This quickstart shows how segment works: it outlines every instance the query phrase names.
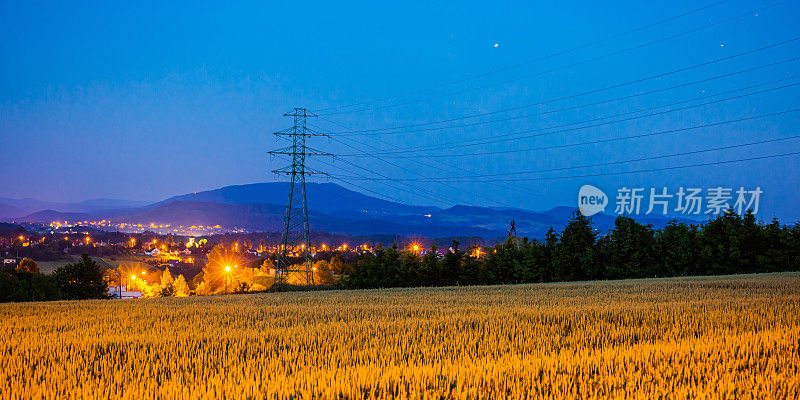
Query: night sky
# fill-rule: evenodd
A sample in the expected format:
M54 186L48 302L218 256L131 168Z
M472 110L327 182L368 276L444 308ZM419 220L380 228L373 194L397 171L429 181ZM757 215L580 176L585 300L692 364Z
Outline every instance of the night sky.
M334 175L313 181L337 183L354 190L414 204L507 206L543 210L559 205L575 206L578 188L589 183L612 195L621 187L731 187L762 188L760 219L800 220L798 183L799 155L681 169L662 168L800 152L800 138L782 139L799 135L800 111L746 119L800 108L800 59L800 39L800 30L798 1L726 1L692 13L713 1L630 2L266 2L166 5L161 2L81 3L3 2L0 8L0 159L0 196L58 201L110 198L158 201L170 196L236 184L282 180L269 172L285 163L268 157L266 151L286 145L270 134L291 124L282 114L293 107L308 107L324 117L310 120L316 131L333 132L332 139L310 138L309 146L341 156L336 160L309 161L311 167ZM457 118L438 127L528 115L500 122L422 131L410 128L353 135L340 132L389 128ZM543 60L529 62L687 13L682 17ZM692 152L688 155L582 168L565 168ZM614 141L602 140L709 125L715 126ZM368 102L459 80L465 81L384 101ZM503 182L486 181L493 175L544 169L557 171L502 176ZM642 79L732 56L736 57L652 79ZM639 118L630 117L711 102L705 105ZM599 126L535 136L540 133L583 125ZM420 182L430 177L451 177L452 183ZM460 117L531 105L478 118ZM409 153L411 146L431 146L435 151ZM463 147L504 136L514 140ZM599 142L566 148L564 143ZM352 157L371 150L377 157Z

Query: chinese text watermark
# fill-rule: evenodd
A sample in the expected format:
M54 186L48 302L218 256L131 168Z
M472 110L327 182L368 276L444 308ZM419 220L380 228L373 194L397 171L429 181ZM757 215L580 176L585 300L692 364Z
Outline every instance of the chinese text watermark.
M730 209L742 216L749 210L758 214L760 198L764 191L759 187L751 188L739 187L739 189L719 186L709 188L687 187L681 187L676 191L671 191L666 187L657 188L627 187L619 188L616 193L614 213L622 215L652 214L705 215L719 215ZM604 212L610 201L609 197L601 190L591 185L584 185L580 190L578 195L579 209L583 215L590 216L600 212Z

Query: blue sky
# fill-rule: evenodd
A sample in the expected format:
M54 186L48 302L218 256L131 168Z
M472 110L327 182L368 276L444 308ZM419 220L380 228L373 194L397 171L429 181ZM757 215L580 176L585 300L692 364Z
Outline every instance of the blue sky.
M150 200L229 185L282 179L268 172L283 164L266 156L267 150L284 146L270 134L290 124L281 114L296 106L320 110L399 94L503 68L588 43L716 2L460 2L291 2L188 3L81 3L3 2L0 11L0 153L5 171L0 176L0 196L65 201L102 197ZM447 148L422 154L436 157L340 157L332 167L313 160L310 165L347 181L329 180L353 189L411 203L447 206L453 203L547 209L557 205L575 205L578 188L589 183L613 195L619 187L762 187L760 218L777 216L787 222L799 220L797 180L800 155L696 168L577 178L568 176L670 167L800 151L800 140L794 139L678 157L524 176L558 178L509 182L386 182L369 178L456 177L570 167L718 148L799 135L800 112L636 139L537 151L515 151L690 127L800 108L800 85L776 88L797 83L798 60L707 82L564 112L551 111L683 84L800 56L798 41L660 78L494 116L542 115L505 122L432 131L312 139L314 148L341 155L359 151L467 143L524 130L539 130L681 102L685 105L770 89L765 92L672 113L574 131L467 148ZM330 131L363 130L417 124L538 103L635 80L752 50L800 36L798 2L727 1L681 18L573 52L499 73L395 100L404 106L383 102L333 111L386 107L326 116L311 123ZM744 14L735 20L629 51L620 51ZM487 88L448 96L480 86ZM487 154L462 156L469 151Z

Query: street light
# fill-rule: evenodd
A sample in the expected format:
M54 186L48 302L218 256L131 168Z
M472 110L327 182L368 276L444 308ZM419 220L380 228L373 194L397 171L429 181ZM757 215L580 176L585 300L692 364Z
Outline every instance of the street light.
M230 274L231 268L228 264L228 266L225 266L226 277L225 280L225 292L227 295L228 291L228 282Z

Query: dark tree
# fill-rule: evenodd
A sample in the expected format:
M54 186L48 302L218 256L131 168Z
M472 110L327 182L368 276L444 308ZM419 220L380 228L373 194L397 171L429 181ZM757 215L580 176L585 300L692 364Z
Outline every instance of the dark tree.
M656 253L659 261L658 270L659 276L688 276L701 274L704 269L699 268L698 253L698 227L695 225L689 225L672 220L666 226L659 231L656 237Z
M460 276L461 265L463 258L463 254L459 248L460 243L456 240L453 240L450 250L446 253L442 262L442 284L447 285L455 285L460 283Z
M105 299L109 298L108 285L104 278L105 274L105 268L93 261L87 254L83 254L79 262L67 264L53 272L53 278L59 288L64 299Z
M615 221L615 227L608 236L608 240L602 241L603 246L602 252L605 265L605 276L612 279L654 277L657 270L657 264L655 256L655 233L650 225L643 225L626 216L618 216Z
M556 279L566 281L583 280L588 279L593 275L597 274L598 268L595 251L595 245L597 234L593 227L590 219L575 211L572 217L562 232L559 245L556 250L554 260L556 268Z

